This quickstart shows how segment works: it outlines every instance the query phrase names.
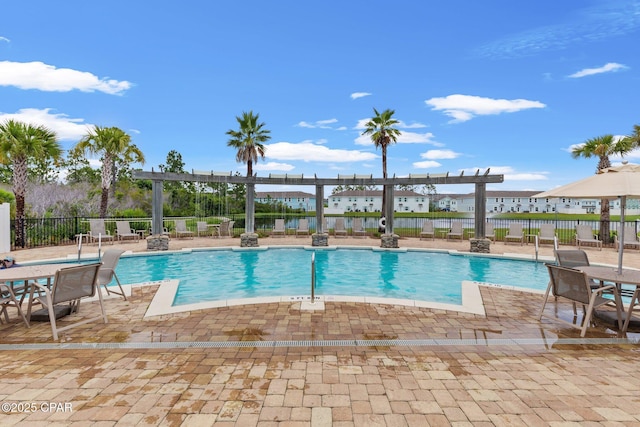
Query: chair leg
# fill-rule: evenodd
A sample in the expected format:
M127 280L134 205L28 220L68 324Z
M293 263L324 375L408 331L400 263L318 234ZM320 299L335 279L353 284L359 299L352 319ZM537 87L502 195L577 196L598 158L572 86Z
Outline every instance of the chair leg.
M544 302L541 308L539 313L538 320L541 320L545 308L548 301L549 296L552 286L551 280L548 285L547 289L544 296Z

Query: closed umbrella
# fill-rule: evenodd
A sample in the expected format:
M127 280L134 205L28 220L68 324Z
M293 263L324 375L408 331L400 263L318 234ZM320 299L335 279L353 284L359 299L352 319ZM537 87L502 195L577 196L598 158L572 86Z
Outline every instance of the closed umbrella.
M623 165L604 169L597 174L586 178L533 196L537 198L554 197L583 198L603 198L608 199L615 198L619 198L621 211L620 219L621 223L619 243L618 266L619 273L622 269L622 265L624 242L624 228L626 197L640 197L640 165L623 163Z

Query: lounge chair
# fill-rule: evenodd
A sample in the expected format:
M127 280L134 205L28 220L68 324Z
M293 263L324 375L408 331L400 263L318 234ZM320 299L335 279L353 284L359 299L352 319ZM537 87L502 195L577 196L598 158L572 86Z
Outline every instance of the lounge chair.
M89 234L91 242L105 242L110 241L113 245L114 241L114 236L112 236L106 228L104 219L90 219L90 230Z
M278 236L285 237L286 233L285 224L284 219L275 219L275 222L274 227L271 234L271 237L276 237Z
M601 296L605 292L611 292L614 296L619 327L622 328L622 303L617 288L615 284L593 288L590 285L590 280L586 273L573 269L559 266L547 265L550 277L550 281L545 294L544 301L539 314L539 320L541 320L542 316L554 318L570 326L581 330L580 336L584 337L593 315L594 310L598 307L611 303L611 299ZM544 310L549 299L550 293L557 299L562 298L566 299L574 303L582 305L584 313L582 323L580 324L564 320L557 316L558 310L554 310L555 316L545 315ZM576 315L574 305L574 320Z
M429 237L433 240L435 240L435 234L434 225L433 221L429 220L423 222L421 231L419 236L421 241L424 238L429 238Z
M553 244L555 249L557 246L557 238L554 224L541 224L538 235L538 240L539 244L549 243Z
M484 237L493 241L495 241L495 231L493 223L491 223L487 222L486 224L485 222L485 235Z
M344 218L340 217L336 219L334 227L334 235L337 239L337 237L342 237L346 238L348 234L347 230L345 226L345 222Z
M585 266L590 266L590 262L587 253L583 250L554 250L557 265L568 268L573 268ZM600 282L592 279L590 279L590 287L595 288L600 287Z
M594 245L600 249L598 250L602 250L602 241L596 238L593 233L591 226L587 225L576 225L576 244L578 249L585 244L590 245Z
M120 258L125 251L118 249L109 249L104 252L101 260L102 264L98 273L98 287L103 285L109 296L112 293L122 296L126 302L127 298L115 271ZM114 278L119 288L119 292L108 288L108 286Z
M640 241L638 238L635 227L631 226L624 226L624 247L635 248L633 247L640 249ZM615 246L617 252L619 249L619 238L617 234L615 237Z
M32 282L26 319L31 320L33 304L41 304L47 313L51 327L54 340L58 340L58 333L62 331L94 321L102 319L104 323L108 323L107 316L103 305L102 294L98 288L98 272L101 267L101 263L94 263L64 268L57 270L51 290L46 285L36 282ZM67 305L67 309L74 313L79 312L81 298L93 297L97 293L100 310L100 314L82 318L78 322L69 323L62 327L57 327L56 316L56 307Z
M128 221L116 221L116 228L117 226L116 235L117 240L122 241L129 239L136 241L139 241L140 235L131 228Z
M233 237L233 226L235 222L236 221L226 220L221 223L220 228L220 237Z
M459 238L461 241L463 238L463 225L461 221L453 221L451 224L451 228L449 232L447 234L447 240L451 239L452 238Z
M208 223L204 221L198 221L197 224L197 236L199 237L213 235L213 231L212 231L211 227L209 227Z
M520 246L524 244L524 237L522 224L518 223L511 223L507 232L504 238L505 244L509 242L520 242Z
M4 283L0 283L0 323L2 323L2 315L4 315L5 322L9 323L9 318L7 308L10 307L15 307L27 327L30 327L29 322L26 317L21 307L21 303L17 300L10 286Z
M179 238L193 238L195 233L187 229L186 222L185 220L176 220L175 223L176 228L175 229L176 237Z
M367 236L367 232L365 228L363 226L362 218L355 218L353 219L352 228L352 235L355 237L359 237L366 238Z
M309 227L308 219L299 219L297 230L296 228L296 237L300 236L299 235L303 236L307 236L310 234Z

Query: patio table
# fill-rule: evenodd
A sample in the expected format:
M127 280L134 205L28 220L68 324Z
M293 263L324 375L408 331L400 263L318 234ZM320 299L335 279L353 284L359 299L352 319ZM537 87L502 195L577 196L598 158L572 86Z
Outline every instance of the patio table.
M75 263L53 263L51 264L44 264L20 266L16 266L9 268L0 270L0 282L4 282L11 287L15 295L17 290L21 294L20 303L21 305L29 289L29 281L33 281L47 279L47 286L51 286L51 280L59 269L79 265ZM17 289L14 287L16 282L24 282L24 286Z
M626 332L633 314L634 307L640 304L640 270L624 269L619 273L617 268L600 266L581 266L575 268L587 274L590 278L604 282L612 282L616 284L619 291L622 289L622 284L636 286L633 293L626 313L624 313L625 317L625 321L621 331Z

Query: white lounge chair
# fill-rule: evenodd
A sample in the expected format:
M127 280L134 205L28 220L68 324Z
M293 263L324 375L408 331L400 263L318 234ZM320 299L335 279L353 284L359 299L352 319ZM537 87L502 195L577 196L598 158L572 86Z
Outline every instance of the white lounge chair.
M128 239L130 240L139 241L140 235L131 228L128 221L116 221L116 225L117 229L116 232L116 237L119 241L123 241Z
M213 235L213 231L206 221L199 221L195 224L197 225L197 229L196 229L198 238L199 237Z
M106 228L104 219L90 219L90 230L89 234L91 242L105 242L110 241L113 245L114 241L114 236L112 236Z
M274 227L271 234L271 237L285 237L286 233L285 224L284 219L275 219L275 222Z
M582 224L583 225L576 225L576 243L578 250L583 245L594 245L600 249L598 250L602 250L602 241L596 238L593 233L591 226Z
M233 226L235 222L236 221L226 220L221 223L220 228L220 237L233 237Z
M449 232L447 234L447 240L451 239L452 238L459 238L461 241L463 238L463 225L461 221L453 221L451 224L451 228Z
M104 286L108 296L112 293L122 296L126 302L127 298L115 271L120 258L125 251L120 249L109 249L104 252L101 260L102 264L98 273L98 286ZM119 291L110 290L108 286L114 278L119 288Z
M485 223L485 235L484 237L493 241L495 241L496 236L495 235L495 231L493 223L489 222Z
M340 217L336 219L334 227L334 235L337 239L337 237L342 237L346 238L348 234L347 230L345 226L345 222L344 218Z
M520 246L524 244L524 237L522 224L518 223L510 223L508 231L504 238L505 244L509 242L520 242Z
M554 224L541 224L538 236L538 240L539 244L550 243L557 247L557 238Z
M194 236L194 232L187 229L186 222L185 220L176 220L175 223L176 228L175 229L176 237L179 238L193 238Z
M355 218L353 219L352 228L352 235L355 237L360 237L365 238L367 237L367 233L366 229L364 229L363 225L362 218Z
M309 230L309 226L308 219L302 218L303 219L299 219L298 226L296 230L296 237L301 236L308 236L310 232Z
M429 238L429 237L433 240L435 240L435 234L434 225L433 221L429 220L428 220L423 223L422 228L420 234L420 241L424 238Z
M624 226L624 247L635 248L640 249L640 241L636 232L635 227L631 226ZM617 234L615 237L615 247L617 252L619 249L619 237Z

